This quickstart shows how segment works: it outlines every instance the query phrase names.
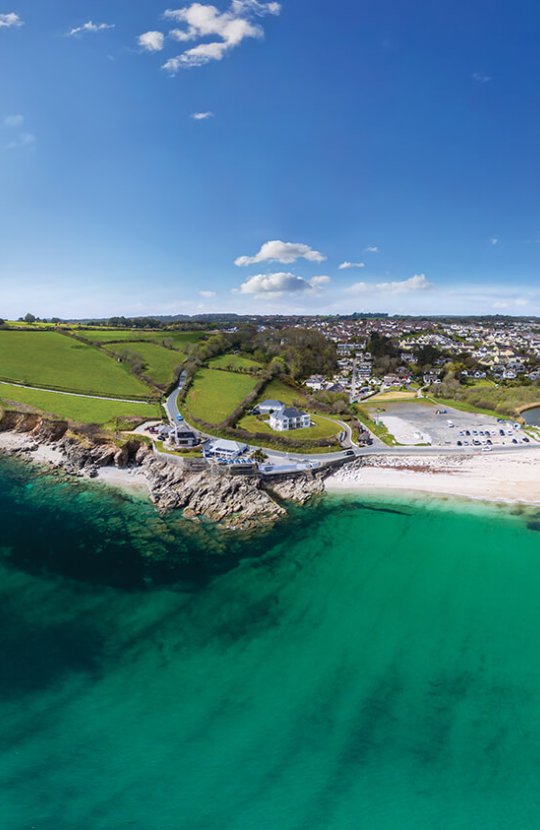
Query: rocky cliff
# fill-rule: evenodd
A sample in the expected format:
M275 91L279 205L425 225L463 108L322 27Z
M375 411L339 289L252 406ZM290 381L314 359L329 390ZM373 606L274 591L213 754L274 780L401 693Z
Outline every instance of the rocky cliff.
M159 511L181 509L187 518L204 518L221 524L224 528L250 530L273 523L286 514L287 510L282 502L293 501L303 504L313 495L324 491L323 477L309 474L262 483L257 477L235 476L223 474L212 468L202 471L192 471L182 465L155 457L150 447L134 437L119 446L109 438L94 430L73 431L66 422L52 421L35 415L7 412L0 422L0 432L17 440L0 443L0 450L50 463L68 474L92 478L97 476L100 469L110 467L124 468L135 467L144 473L151 498Z

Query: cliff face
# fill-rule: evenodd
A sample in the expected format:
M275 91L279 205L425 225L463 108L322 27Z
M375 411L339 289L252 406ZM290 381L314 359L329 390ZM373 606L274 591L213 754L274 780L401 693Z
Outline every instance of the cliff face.
M272 523L286 514L286 510L275 502L261 487L258 479L215 474L205 471L196 473L185 471L182 467L152 458L145 462L152 500L160 510L183 509L185 517L192 518L201 516L230 528L255 529L262 524Z
M280 501L294 501L304 504L313 494L322 492L324 488L322 477L307 475L281 479L270 484L254 477L223 475L212 469L196 472L154 456L150 447L134 438L128 441L120 448L108 438L91 431L74 432L66 422L51 421L35 415L7 412L0 422L0 432L7 432L19 439L9 452L42 459L43 447L51 451L48 461L70 475L96 477L101 467L137 467L143 472L147 480L150 496L159 511L181 509L186 517L195 519L204 517L229 529L253 530L275 522L288 513Z

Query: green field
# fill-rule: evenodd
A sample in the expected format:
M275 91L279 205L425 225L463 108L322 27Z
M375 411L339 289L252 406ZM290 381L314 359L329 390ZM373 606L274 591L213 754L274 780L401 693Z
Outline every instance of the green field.
M540 387L536 385L524 386L519 385L509 386L502 385L498 386L491 385L483 387L459 387L450 398L438 397L435 393L433 397L436 402L451 406L466 411L476 412L493 413L497 416L506 416L515 417L523 407L535 405L540 402Z
M178 331L132 329L128 330L111 328L107 329L73 329L73 334L99 344L104 343L108 343L144 341L156 343L161 343L164 341L172 341L176 348L182 349L182 346L188 343L195 343L207 336L207 332L201 331L188 331L184 332Z
M262 369L262 365L259 363L249 358L235 354L227 354L225 355L221 355L209 361L209 367L217 369L225 369L255 371Z
M185 360L185 356L179 351L165 348L157 344L144 342L128 342L124 343L108 345L107 350L119 355L124 351L128 351L138 355L145 361L146 367L144 374L148 376L152 382L161 387L166 387L174 381L175 370Z
M55 332L34 332L0 331L0 379L36 386L58 388L69 391L95 394L104 396L148 398L152 396L152 390L113 358L102 351Z
M219 424L229 416L249 393L253 390L257 382L257 378L241 374L212 369L202 369L197 373L186 398L185 407L188 420L190 415L209 424Z
M265 387L259 399L259 402L265 400L278 400L289 406L296 404L300 406L306 406L306 397L302 390L291 386L278 379L274 379Z
M249 415L241 419L238 423L238 427L252 433L264 433L282 441L289 439L292 441L329 439L338 435L343 430L337 423L329 419L319 415L312 415L313 427L300 429L283 432L278 432L272 429L267 421L260 421L257 416Z
M55 417L78 423L103 425L112 421L116 418L132 417L146 420L164 417L161 408L158 404L150 404L142 403L128 404L117 401L107 401L64 394L24 388L0 383L0 400L6 403L24 404L30 407Z

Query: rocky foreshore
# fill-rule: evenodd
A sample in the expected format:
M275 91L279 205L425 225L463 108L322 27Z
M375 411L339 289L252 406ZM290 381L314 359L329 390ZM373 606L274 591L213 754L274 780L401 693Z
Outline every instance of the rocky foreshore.
M6 412L0 422L0 452L54 467L69 475L102 480L115 484L128 483L125 477L111 474L122 470L144 484L152 501L160 512L180 509L185 517L193 519L203 518L216 523L227 529L253 530L274 523L287 514L286 502L306 503L312 496L324 490L323 476L308 473L293 477L281 478L269 484L256 477L224 474L213 468L195 471L186 466L156 457L148 445L134 437L119 446L109 438L92 431L73 431L66 422L51 421L32 414Z

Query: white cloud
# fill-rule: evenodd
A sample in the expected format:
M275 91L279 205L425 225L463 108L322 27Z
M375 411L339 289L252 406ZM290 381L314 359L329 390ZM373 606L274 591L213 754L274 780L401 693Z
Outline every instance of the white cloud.
M162 32L156 31L148 31L138 37L138 45L144 50L150 52L158 52L163 50L165 41L165 36Z
M260 16L268 14L278 15L281 10L281 4L277 2L260 2L260 0L232 0L231 6L231 10L233 13L238 15L253 14Z
M90 20L80 26L73 28L68 31L67 36L78 36L86 32L95 33L102 31L113 29L115 28L115 24L101 23L97 24Z
M338 266L339 270L344 270L356 268L364 268L366 263L360 262L356 262L344 261Z
M380 252L380 248L377 246L372 245L367 247L366 247L365 251L368 253L372 253L375 254Z
M35 145L37 140L35 135L31 133L21 133L18 137L10 142L7 146L8 149L12 149L27 148L31 147Z
M237 293L263 296L266 295L278 296L284 293L295 293L312 290L310 283L302 278L288 272L279 272L277 273L263 274L255 275L244 282L237 291Z
M3 122L4 126L11 128L21 127L24 122L24 116L18 114L15 115L9 115L3 118Z
M331 278L326 275L320 275L312 277L309 281L310 285L314 288L318 288L331 282Z
M200 121L207 120L214 117L214 113L210 111L205 111L207 112L196 112L191 115L191 118L196 121Z
M242 267L265 262L279 262L285 264L291 264L302 258L311 262L322 262L327 258L323 255L304 243L296 243L284 242L280 240L272 240L263 244L261 248L257 254L253 256L241 256L235 260L235 265Z
M200 296L206 299L210 299L215 297L216 296L216 292L211 290L202 290L198 292Z
M491 76L481 72L476 72L472 74L472 78L476 81L480 83L487 83L491 81L492 80Z
M9 13L4 13L0 14L0 28L6 28L19 27L24 25L24 22L17 13L11 12Z
M348 290L351 293L386 293L395 294L426 290L432 287L424 274L416 275L406 280L380 283L372 284L364 282L359 282L350 286Z
M214 60L219 61L231 50L248 38L261 39L265 33L258 23L253 22L253 18L279 14L281 7L279 3L273 2L268 3L257 0L232 0L229 10L221 12L213 5L196 2L184 8L167 10L164 14L164 18L183 24L183 28L172 29L169 34L172 39L184 43L215 37L219 40L200 43L186 50L179 55L168 60L162 65L165 70L174 74L182 68L199 67Z
M493 237L489 239L491 246L495 246L499 243L499 239L497 237Z

